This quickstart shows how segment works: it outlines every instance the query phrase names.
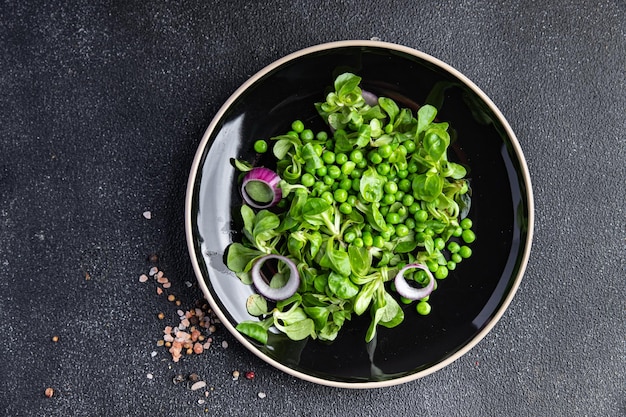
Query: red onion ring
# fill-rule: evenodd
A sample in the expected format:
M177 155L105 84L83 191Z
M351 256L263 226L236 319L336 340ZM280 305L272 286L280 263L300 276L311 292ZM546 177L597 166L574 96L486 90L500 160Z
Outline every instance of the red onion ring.
M394 280L396 291L403 297L412 300L419 300L429 295L434 289L435 280L429 269L425 265L414 263L405 266L399 270ZM424 270L427 274L429 281L426 287L420 288L415 288L409 285L409 284L404 277L404 274L407 270L416 268Z
M269 254L258 259L253 266L251 272L253 282L259 293L270 300L283 300L292 296L297 290L300 283L300 279L296 264L290 259L284 256L275 254ZM279 288L273 288L266 282L261 273L261 269L264 263L272 258L283 262L289 267L290 272L289 279L285 285Z
M248 172L245 176L242 183L241 190L242 196L245 202L252 207L259 209L262 209L270 207L278 203L282 198L282 190L279 185L281 180L280 176L270 169L263 167L255 167ZM268 204L261 204L250 197L246 190L246 185L253 181L257 181L263 183L271 189L273 193L273 198Z

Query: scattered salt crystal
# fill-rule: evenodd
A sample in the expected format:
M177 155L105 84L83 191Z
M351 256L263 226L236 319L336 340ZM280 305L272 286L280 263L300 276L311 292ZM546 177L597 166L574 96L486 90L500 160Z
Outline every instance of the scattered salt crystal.
M186 314L180 309L178 311L177 309L177 314L182 317L183 316Z
M158 272L158 268L156 267L152 267L149 272L150 277L151 276L155 276Z
M159 271L156 275L157 279L162 278L164 275L163 271Z
M211 345L211 342L208 342L204 343L203 347L205 351L206 350L209 349Z
M222 340L222 344L221 344L224 349L228 348L228 342L224 340L223 342Z
M181 324L185 326L185 327L189 327L190 325L190 321L186 318L185 318L181 320Z
M169 281L168 278L163 276L159 276L159 275L161 272L159 271L156 275L157 281L158 283L163 284L168 282Z
M145 274L141 274L139 278L139 282L143 282L141 283L147 282L148 278L149 277Z
M163 288L167 289L171 287L171 283L169 282L164 283L162 284Z
M206 401L203 399L198 399L198 404L204 404Z
M155 357L157 354L157 352L156 351L152 351L151 353L151 357Z
M206 382L202 381L199 381L195 383L189 388L193 391L195 391L206 387Z
M150 218L151 220L151 213L150 211L147 211L143 212L143 217L149 220Z
M149 373L145 376L149 379L153 379L153 375L150 373Z
M266 394L263 392L259 392L258 395L258 397L262 399L265 398L266 398Z
M193 285L190 281L186 281L184 282L187 287L189 288Z
M164 341L167 342L172 342L174 341L174 337L173 336L169 334L165 334L163 338Z

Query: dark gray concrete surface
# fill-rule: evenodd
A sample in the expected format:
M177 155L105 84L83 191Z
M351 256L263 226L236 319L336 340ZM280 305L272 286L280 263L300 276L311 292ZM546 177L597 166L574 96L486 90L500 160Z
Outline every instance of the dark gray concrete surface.
M0 416L196 416L211 415L272 416L626 416L626 4L622 1L313 1L156 1L7 1L0 8ZM534 245L527 272L510 307L493 331L465 356L439 372L408 384L379 390L352 391L314 385L278 372L251 354L218 326L210 351L172 363L165 348L155 346L165 324L176 324L176 306L155 294L155 283L140 284L137 276L149 270L148 255L156 252L183 309L202 297L194 282L184 238L183 203L188 171L199 140L215 112L240 83L272 61L298 49L331 40L375 38L420 49L456 67L485 91L508 118L525 152L534 185L536 216ZM208 383L209 397L172 383L173 375L195 372ZM256 372L255 380L231 379L234 370ZM46 386L56 389L53 398L43 396ZM153 214L149 221L141 215L147 209Z

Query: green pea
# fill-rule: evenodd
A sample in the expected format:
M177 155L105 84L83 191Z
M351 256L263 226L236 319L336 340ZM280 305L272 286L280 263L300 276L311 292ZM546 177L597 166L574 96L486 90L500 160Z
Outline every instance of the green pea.
M424 316L430 314L431 310L431 306L428 302L424 301L421 301L417 303L416 308L417 313Z
M398 187L396 183L392 181L388 181L383 185L383 189L385 193L390 194L394 194L398 191ZM379 165L380 166L383 164Z
M324 149L320 144L315 144L314 146L313 144L313 149L314 149L317 155L321 157L322 153L323 153Z
M414 219L409 217L404 220L404 224L411 230L415 229L416 223Z
M406 156L408 152L406 146L405 148L404 142L398 146L396 150L398 152L404 156Z
M357 163L356 162L356 167L361 169L361 170L365 169L368 165L367 158L366 160L365 158Z
M450 260L456 263L457 264L461 262L462 262L463 259L459 253L454 253L453 255L452 253Z
M346 175L350 175L354 172L356 165L353 161L347 160L349 161L347 161L341 165L341 170L342 174Z
M326 201L330 204L332 204L334 200L333 199L333 193L332 193L329 191L323 191L320 197Z
M469 247L464 245L463 247L462 245L458 253L462 258L466 259L472 256L472 249Z
M425 233L421 232L420 232L416 234L415 238L417 243L423 243L426 239L427 235Z
M348 215L348 214L352 213L353 209L351 204L347 202L344 202L339 205L339 211L344 214Z
M447 278L448 274L448 270L447 266L441 265L440 265L435 272L435 277L438 279L443 279Z
M408 227L404 224L398 224L395 229L396 231L396 235L399 237L403 237L408 235L410 231Z
M384 144L386 145L383 145L378 148L378 152L382 158L386 159L390 157L393 152L392 147L388 144Z
M393 132L394 128L393 124L390 123L386 125L384 129L385 133L389 134Z
M318 177L322 177L326 176L328 171L326 166L319 167L321 168L316 169L316 174Z
M342 203L346 201L348 196L348 192L346 190L342 188L339 188L334 191L334 198L337 202Z
M371 247L373 244L373 236L368 232L364 232L363 234L362 232L362 237L364 246L369 247Z
M435 273L438 270L439 266L437 262L438 261L431 260L427 260L426 263L426 265L431 273Z
M334 163L336 158L334 153L331 151L330 151L327 150L322 153L322 160L327 164L332 164Z
M341 165L348 161L348 156L344 153L337 153L335 156L335 160L336 164Z
M406 193L410 191L411 189L411 182L409 179L403 178L398 182L398 185L399 189Z
M382 199L382 204L389 205L393 204L396 200L394 194L384 194L384 195Z
M344 232L343 239L346 243L351 243L356 239L357 235L355 231L351 229L349 229Z
M381 248L383 247L385 243L385 239L380 235L376 235L373 239L373 246L378 247L376 248Z
M307 142L311 141L316 137L311 129L305 129L300 132L300 137L303 141Z
M457 253L460 249L460 244L454 241L452 241L447 245L447 249L452 253Z
M410 194L405 194L402 198L402 204L407 207L410 207L414 202L414 197Z
M357 247L363 247L364 243L362 238L360 237L356 237L352 243L354 245Z
M364 172L360 169L356 168L355 167L349 175L351 175L349 176L355 179L359 179L362 177L363 173Z
M420 206L419 203L415 202L409 206L408 207L408 212L413 215L414 215L420 210ZM416 220L417 222L417 219Z
M296 121L292 122L291 127L292 130L298 133L301 133L304 129L304 123L300 120L294 120Z
M447 267L449 271L452 271L456 269L456 265L458 265L453 261L451 260L447 262Z
M474 232L470 229L466 229L462 231L462 236L461 236L464 242L469 244L475 241L476 237Z
M407 178L408 174L408 172L406 168L406 162L402 163L401 162L397 162L396 165L398 167L397 176L402 179L403 179Z
M388 212L385 218L386 222L392 224L392 225L399 224L401 220L401 218L399 214L395 212Z
M335 182L334 179L327 175L326 174L323 178L323 183L328 186L332 185Z
M415 151L416 147L416 145L414 141L412 140L407 140L402 143L408 153L412 153Z
M408 165L407 170L409 174L412 174L416 173L419 169L419 167L418 163L414 161L410 161Z
M349 178L345 178L339 182L339 188L342 189L346 190L346 191L351 189L353 181Z
M319 131L316 135L316 139L320 141L325 142L328 140L328 136L327 132L323 131ZM331 141L330 143L332 143Z
M381 206L379 209L380 213L384 216L386 216L389 212L389 206Z
M457 237L461 237L462 235L463 229L459 226L457 227L455 227L454 232L453 230L452 236Z
M338 179L342 174L340 167L339 167L335 165L331 165L327 167L327 172L330 177L334 179Z
M363 160L364 158L363 152L359 149L354 149L350 154L349 159L356 164Z
M357 198L355 195L351 194L350 194L345 202L351 206L355 206L356 202L357 202ZM368 224L367 226L369 226Z
M354 178L352 181L352 190L356 192L359 192L360 188L360 178Z
M266 141L261 139L256 141L255 140L254 147L255 152L259 153L263 153L267 152L268 148L268 145Z
M406 304L411 304L414 300L406 298L401 296L400 299L401 303Z
M464 229L471 229L473 224L472 220L471 219L466 217L460 221L460 226Z
M381 163L383 158L381 156L377 151L372 151L368 154L368 158L371 163L375 164L379 164Z
M441 238L439 237L434 240L434 244L435 248L439 250L443 250L445 247L445 241Z
M306 187L311 187L313 186L315 182L315 178L312 174L308 173L306 173L302 175L300 180L301 184L305 186Z
M425 271L420 269L421 270L416 271L414 275L414 280L420 284L424 285L428 283L429 277L427 273Z
M389 173L391 169L391 166L387 163L381 163L376 166L376 170L378 173L379 174L383 176L387 176Z
M420 209L414 213L414 219L419 223L423 223L427 221L428 219L428 213L426 210L422 210Z

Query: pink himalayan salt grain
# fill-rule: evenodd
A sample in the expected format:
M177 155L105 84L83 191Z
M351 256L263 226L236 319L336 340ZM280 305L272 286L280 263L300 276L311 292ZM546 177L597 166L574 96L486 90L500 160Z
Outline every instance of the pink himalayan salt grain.
M145 274L141 274L139 277L139 282L144 283L148 281L148 276Z
M163 288L168 289L171 287L171 283L170 282L167 282L162 284L163 286Z

